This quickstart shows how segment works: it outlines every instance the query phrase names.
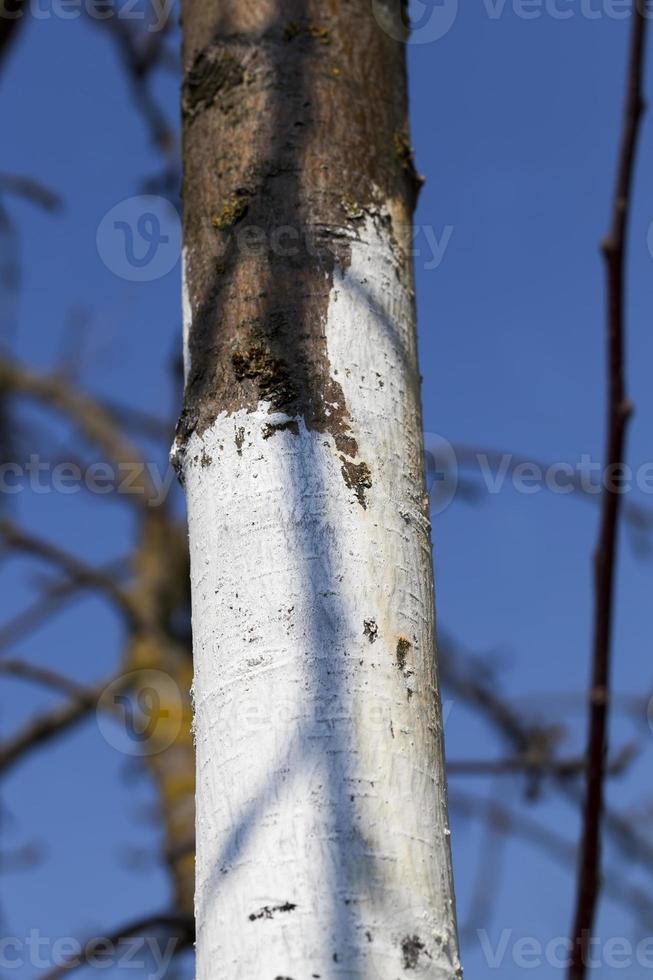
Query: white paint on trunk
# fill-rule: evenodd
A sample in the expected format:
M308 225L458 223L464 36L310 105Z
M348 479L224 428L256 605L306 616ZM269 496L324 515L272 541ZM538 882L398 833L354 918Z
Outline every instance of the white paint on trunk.
M343 389L360 454L372 473L364 508L344 480L332 435L309 431L300 417L295 429L269 433L269 423L288 420L261 403L256 411L222 415L200 436L192 435L183 459L188 504L192 570L197 766L197 980L308 980L313 977L391 980L413 975L446 980L459 976L442 747L442 727L434 664L433 595L429 526L424 517L421 434L409 269L402 271L382 221L368 216L352 244L350 268L336 273L325 327L331 370Z

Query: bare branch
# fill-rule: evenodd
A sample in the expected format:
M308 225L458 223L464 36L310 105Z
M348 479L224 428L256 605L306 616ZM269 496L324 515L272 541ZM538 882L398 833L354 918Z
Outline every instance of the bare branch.
M577 775L585 771L586 761L584 756L565 758L552 758L546 754L532 752L521 755L497 760L447 760L447 771L449 776L479 776L483 775L494 776L514 773L538 771L544 774L551 774L564 778ZM606 767L606 774L612 776L622 775L637 753L636 745L630 744L624 747Z
M158 28L140 36L134 32L129 23L120 18L118 11L114 9L113 16L96 18L87 10L93 24L109 32L115 44L129 83L136 106L148 128L153 144L167 156L171 158L176 146L175 136L163 113L152 96L149 87L149 77L153 69L162 61L166 62L167 56L164 47L165 35L169 26L169 15ZM165 12L161 7L158 12L160 16Z
M461 470L473 469L473 475L477 474L482 467L492 468L506 476L514 475L523 466L535 467L543 474L549 471L555 464L551 461L481 446L471 446L457 443L452 447L457 467ZM629 500L623 499L623 517L633 532L638 532L644 536L653 532L653 509ZM593 485L588 486L587 477L581 473L564 474L569 487L575 498L594 504L601 504L600 486ZM446 473L451 469L452 461L446 453L441 458L432 453L428 469ZM467 496L473 491L474 500L480 496L475 484L470 484Z
M74 970L93 963L93 955L99 954L100 949L104 950L103 962L106 963L106 952L111 952L115 946L130 938L142 936L161 930L166 931L171 938L176 939L174 954L180 953L194 942L195 932L193 920L175 914L156 914L126 925L102 937L102 940L93 939L79 944L82 951L81 955L71 955L60 965L42 976L40 980L57 980Z
M30 722L16 735L0 745L0 771L4 774L12 764L23 758L27 753L53 737L66 731L84 718L96 707L98 700L105 688L105 684L100 688L90 690L83 696L77 695L75 700L64 704Z
M530 723L496 691L496 681L492 679L480 658L467 658L458 649L453 653L452 640L441 641L439 659L441 676L444 685L473 708L478 710L509 744L520 753L532 751L535 746L548 745L551 750L555 744L555 727ZM619 849L622 857L646 869L649 874L653 874L653 846L621 813L607 808L604 814L605 828L609 832L612 843ZM577 805L581 802L576 785L567 778L553 772L554 784L563 795ZM534 782L532 788L536 788L542 773L530 768L529 773ZM468 662L467 670L462 668L466 658Z
M96 589L111 599L119 608L132 626L140 624L141 616L131 599L116 583L111 576L100 570L86 564L62 549L24 531L8 520L0 520L0 534L9 548L44 559L58 567L77 582Z
M4 357L0 362L0 389L31 397L66 415L78 428L86 439L98 446L106 455L107 459L116 465L126 465L133 469L134 477L132 491L127 497L128 501L144 508L156 501L157 506L162 506L159 495L149 479L142 457L136 448L120 431L114 418L94 398L79 391L65 378L33 372Z
M88 581L74 577L67 576L54 582L31 604L5 622L0 628L0 653L39 628L53 615L67 608L66 604L78 597L89 588ZM122 572L128 560L124 558L107 564L100 569L104 574L111 577Z
M25 19L26 10L28 5L25 0L14 0L13 4L6 2L3 6L3 12L0 18L0 66L6 57L11 43L15 42L19 30Z
M583 980L587 971L587 954L594 924L600 889L601 854L601 829L604 806L604 785L610 685L611 638L613 621L615 575L622 494L614 487L604 486L602 496L602 512L598 543L594 559L595 591L595 611L589 728L587 745L586 794L584 802L576 904L574 915L572 958L568 974L569 980ZM606 471L613 472L624 463L626 425L632 412L625 385L625 326L624 322L626 246L635 158L641 118L644 110L643 87L644 54L647 20L641 0L634 5L627 95L624 116L622 144L614 199L611 229L603 244L607 276L608 418L605 460Z
M493 800L455 791L450 794L449 799L453 811L464 817L490 821L495 831L518 838L533 845L554 859L566 869L572 867L576 854L575 845L540 823ZM606 892L610 897L626 906L649 931L653 926L653 903L650 896L640 888L632 885L615 869L608 869L605 875L604 883Z
M87 688L73 680L48 669L37 666L17 659L0 660L0 673L6 674L33 682L52 689L59 691L79 700L88 701L95 697L95 692L90 692Z
M63 200L58 194L35 179L20 175L5 173L0 173L0 190L22 197L34 204L50 211L55 211L61 209L63 205Z

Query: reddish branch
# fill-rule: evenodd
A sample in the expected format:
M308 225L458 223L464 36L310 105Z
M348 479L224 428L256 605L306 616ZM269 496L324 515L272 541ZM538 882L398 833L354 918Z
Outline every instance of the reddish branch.
M586 782L576 904L572 936L573 950L568 976L570 980L583 980L587 970L587 954L594 924L600 889L601 840L608 731L611 646L619 523L622 496L617 487L608 485L603 488L601 521L597 547L594 558L595 609L589 727L586 757ZM634 6L627 95L624 116L623 132L610 231L602 244L607 280L608 412L605 464L608 472L616 473L624 461L626 427L633 408L626 395L625 374L625 329L624 322L626 245L636 149L644 105L643 94L644 46L647 22L642 5L639 1Z

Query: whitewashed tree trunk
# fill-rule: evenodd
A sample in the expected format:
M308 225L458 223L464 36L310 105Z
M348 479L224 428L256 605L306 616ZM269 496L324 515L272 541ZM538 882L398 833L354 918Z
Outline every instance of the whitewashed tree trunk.
M227 4L219 14L197 0L185 6L185 235L184 276L186 399L173 452L187 493L192 572L197 768L197 980L330 980L337 977L388 980L414 975L449 980L459 976L435 644L430 528L424 481L409 225L416 180L406 136L403 46L381 30L367 4Z

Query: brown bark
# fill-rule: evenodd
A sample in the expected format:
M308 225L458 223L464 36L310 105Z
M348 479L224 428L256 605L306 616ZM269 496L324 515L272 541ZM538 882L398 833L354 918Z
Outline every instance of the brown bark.
M331 433L342 455L344 480L362 490L369 475L366 464L359 460L341 387L331 374L322 327L331 288L334 264L347 268L348 239L366 212L393 201L398 248L408 226L418 185L408 140L404 46L382 31L367 0L345 3L266 0L262 3L184 4L184 213L187 285L192 313L189 374L179 435L182 446L194 429L200 435L220 411L255 408L260 398L271 401L274 410L303 416L309 429Z

